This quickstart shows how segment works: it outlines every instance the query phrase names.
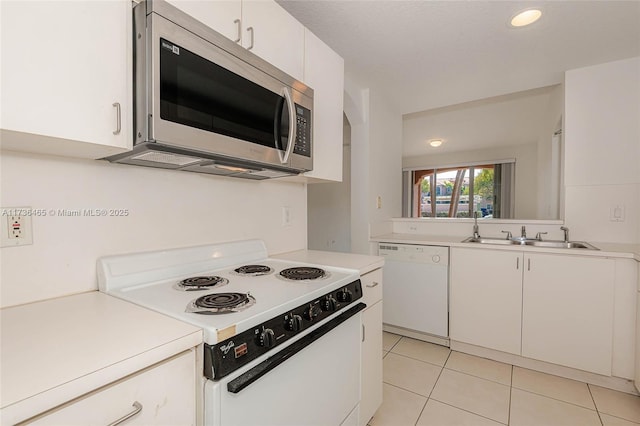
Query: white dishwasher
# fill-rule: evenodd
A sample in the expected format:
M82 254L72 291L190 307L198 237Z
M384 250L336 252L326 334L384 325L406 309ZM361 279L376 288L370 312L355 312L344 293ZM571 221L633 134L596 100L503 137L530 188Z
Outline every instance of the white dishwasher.
M383 326L384 330L402 335L436 343L448 345L448 269L449 247L379 242L379 255L385 258L383 273Z

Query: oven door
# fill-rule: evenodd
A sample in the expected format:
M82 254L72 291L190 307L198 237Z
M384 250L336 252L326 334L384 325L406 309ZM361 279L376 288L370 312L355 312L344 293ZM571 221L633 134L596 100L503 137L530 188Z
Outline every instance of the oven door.
M305 336L289 345L267 359L260 358L239 371L216 382L208 380L205 385L205 424L218 426L247 425L297 425L337 426L357 423L360 395L361 315L359 311L351 317L300 350L287 355L287 350L304 344ZM264 373L263 368L269 359L278 358L280 353L285 359L253 382L250 376Z
M153 12L147 17L146 46L147 62L146 73L141 75L147 88L147 98L142 100L147 106L147 116L136 115L136 127L148 124L146 139L182 148L212 154L286 167L291 166L291 159L301 156L295 153L299 111L310 117L312 101L298 91L215 44L196 35ZM137 135L136 142L144 142L145 136L142 132Z

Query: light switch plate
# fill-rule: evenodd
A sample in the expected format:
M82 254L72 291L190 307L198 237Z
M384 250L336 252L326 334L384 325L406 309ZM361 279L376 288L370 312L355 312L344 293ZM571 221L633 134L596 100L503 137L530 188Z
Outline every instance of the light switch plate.
M615 205L610 208L610 221L617 222L623 222L625 219L625 206L623 205Z

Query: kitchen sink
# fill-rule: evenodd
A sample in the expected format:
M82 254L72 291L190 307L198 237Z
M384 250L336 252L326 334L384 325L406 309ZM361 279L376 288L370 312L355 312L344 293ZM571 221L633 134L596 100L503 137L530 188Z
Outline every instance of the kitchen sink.
M592 245L585 242L545 241L534 239L512 238L514 239L494 238L478 238L470 237L462 241L464 243L471 243L495 245L520 245L549 248L577 249L600 250Z
M477 243L481 244L504 245L521 245L521 242L516 240L500 238L501 239L495 238L478 238L470 237L462 241L464 243Z
M584 242L575 242L553 241L544 241L535 240L531 241L526 241L524 245L529 245L538 247L557 248L575 249L579 249L600 250L592 245L588 243Z

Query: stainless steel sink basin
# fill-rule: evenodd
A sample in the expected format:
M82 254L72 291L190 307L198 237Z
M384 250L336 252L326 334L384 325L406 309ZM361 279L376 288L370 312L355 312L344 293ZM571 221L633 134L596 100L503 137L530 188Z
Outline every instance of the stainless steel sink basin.
M489 238L477 238L471 237L461 241L464 243L491 244L489 245L522 245L538 247L572 249L577 249L600 250L589 243L583 242L546 241L544 241L533 239L529 239L515 238L511 239Z
M541 241L536 240L524 242L526 243L524 244L538 247L557 248L575 249L579 249L600 250L592 245L588 243L584 242L575 242L553 241Z
M522 242L509 239L508 240L503 238L502 239L494 238L478 238L470 237L462 241L464 243L477 243L481 244L504 245L520 245Z

